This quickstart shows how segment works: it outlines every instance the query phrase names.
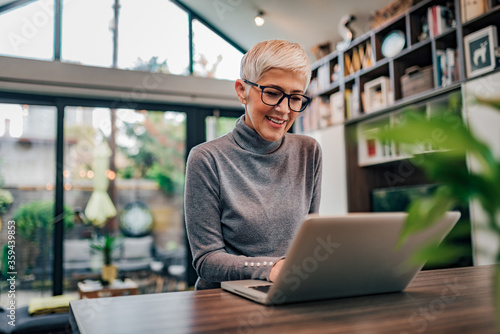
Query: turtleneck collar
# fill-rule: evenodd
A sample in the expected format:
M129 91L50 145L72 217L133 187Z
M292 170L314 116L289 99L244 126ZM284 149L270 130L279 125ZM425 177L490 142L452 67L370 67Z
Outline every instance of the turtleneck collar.
M233 137L238 145L244 149L253 153L262 154L268 154L272 153L278 149L281 145L284 139L284 136L280 139L274 142L268 141L264 139L253 129L248 126L245 122L245 115L242 115L236 122L235 128L232 131Z

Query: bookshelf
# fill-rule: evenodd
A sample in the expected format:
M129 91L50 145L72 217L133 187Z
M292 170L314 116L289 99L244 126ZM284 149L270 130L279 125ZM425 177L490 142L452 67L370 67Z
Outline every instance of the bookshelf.
M457 89L460 84L470 79L466 74L466 57L464 53L464 37L489 26L500 29L500 2L496 0L481 0L475 2L482 4L480 9L469 9L473 14L464 13L466 0L413 0L414 5L406 11L374 29L355 39L345 51L337 50L312 64L312 79L308 93L314 98L321 99L325 105L332 106L334 110L344 109L343 115L333 116L335 122L319 123L321 119L327 118L330 113L329 109L319 111L316 107L321 104L313 104L305 116L298 119L297 126L298 132L308 132L342 122L360 121L373 112L393 111L393 105L400 105L413 100L421 100L445 91L450 87ZM386 89L379 91L385 102L372 109L367 100L366 84L381 77L386 77L389 81ZM400 51L390 57L384 56L384 42L396 32L400 33L400 39L395 39L394 46L403 41L403 47L399 44ZM331 105L330 98L335 92L344 95L344 102ZM416 81L420 81L420 87L413 87ZM472 18L464 22L467 16ZM323 114L319 118L316 113Z
M470 56L465 55L468 36L487 29L500 30L500 0L486 0L481 3L481 8L466 8L464 0L415 0L409 9L352 41L349 47L341 52L337 50L312 64L312 79L309 93L317 102L296 120L295 131L303 133L312 133L317 136L328 129L342 127L345 141L334 144L343 147L346 156L337 159L336 163L345 163L345 176L346 182L347 212L369 212L375 210L374 193L411 190L429 186L430 182L412 158L394 143L378 141L374 135L380 128L392 126L398 122L400 113L409 108L429 115L440 110L454 108L457 113L464 115L465 87L476 79L500 74L498 58L492 57L494 64L489 72L470 76ZM468 253L449 266L472 264L472 254ZM470 229L468 208L461 208L463 219L457 224ZM469 237L455 240L470 247L472 241ZM432 145L424 145L421 151L422 155L433 151ZM457 164L468 166L467 156L456 160ZM387 48L386 40L395 37L394 48ZM498 32L490 44L499 45ZM328 155L330 150L324 147L324 156Z
M371 191L376 188L392 186L405 186L426 183L426 179L416 166L409 167L408 156L400 153L393 143L380 143L371 138L379 126L390 126L396 122L401 111L410 107L419 109L428 114L436 106L444 106L451 96L461 96L463 84L473 78L467 76L464 42L466 36L492 26L500 30L500 0L484 0L479 8L465 8L465 0L415 0L409 9L352 41L348 48L342 51L337 50L312 64L312 78L309 93L314 100L309 109L296 120L295 131L303 133L318 132L328 127L340 124L344 125L347 181L348 212L371 211ZM396 184L390 181L387 175L406 174L398 171L402 166L413 169L412 173ZM396 31L398 36L396 52L384 46L385 40ZM498 71L498 65L490 73ZM495 43L499 45L498 34Z

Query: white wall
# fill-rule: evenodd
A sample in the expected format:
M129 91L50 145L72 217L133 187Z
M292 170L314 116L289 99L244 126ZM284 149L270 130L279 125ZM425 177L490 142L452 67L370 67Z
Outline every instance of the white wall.
M344 128L343 124L333 126L320 130L314 132L309 135L315 138L322 147L323 159L322 194L320 209L320 214L330 215L347 213L347 184Z
M500 73L496 73L488 76L465 83L464 104L464 110L472 132L489 146L495 155L497 161L500 160L500 111L486 106L477 104L474 100L477 95L500 100ZM474 252L474 261L475 265L479 265L492 264L496 263L496 255L500 246L498 241L498 237L492 231L487 229L487 218L485 213L477 203L471 203L470 207L472 224L473 229L472 233ZM481 170L479 164L469 156L468 162L471 170L476 171ZM500 187L498 184L492 184L491 187ZM498 216L496 221L500 223L500 216Z

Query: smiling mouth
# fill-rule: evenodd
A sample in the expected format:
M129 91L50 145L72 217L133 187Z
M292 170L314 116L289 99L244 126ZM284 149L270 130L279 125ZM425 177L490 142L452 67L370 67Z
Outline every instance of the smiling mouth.
M280 120L267 116L265 116L267 119L276 124L282 125L281 124L285 123L285 120Z

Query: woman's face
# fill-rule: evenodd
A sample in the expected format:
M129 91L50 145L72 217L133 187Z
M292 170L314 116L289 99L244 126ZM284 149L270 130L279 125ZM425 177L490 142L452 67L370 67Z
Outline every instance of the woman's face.
M245 123L257 132L264 139L272 142L281 139L285 133L289 130L299 113L290 110L288 106L288 98L284 98L281 103L275 106L270 106L263 103L261 99L261 89L250 85L247 97L245 87L249 85L238 79L235 85L236 90L241 103L245 104ZM304 94L304 89L306 85L306 78L290 71L278 69L271 69L265 73L256 83L262 86L269 86L277 88L288 94Z

